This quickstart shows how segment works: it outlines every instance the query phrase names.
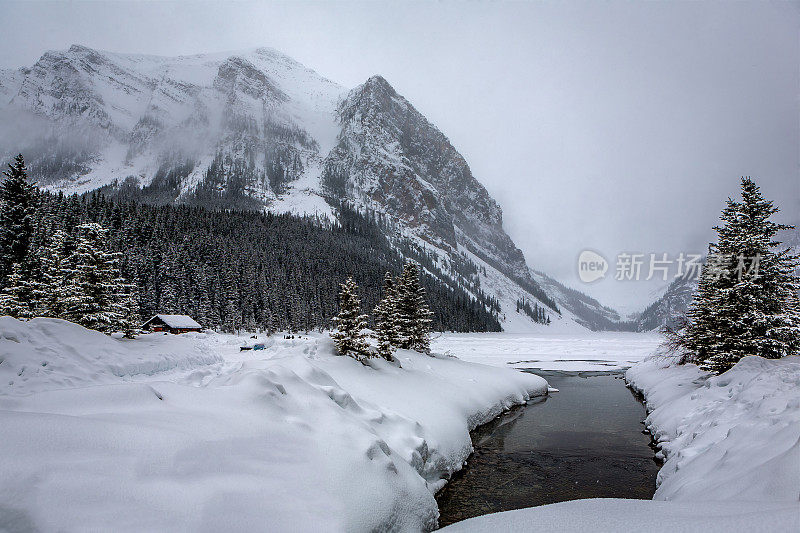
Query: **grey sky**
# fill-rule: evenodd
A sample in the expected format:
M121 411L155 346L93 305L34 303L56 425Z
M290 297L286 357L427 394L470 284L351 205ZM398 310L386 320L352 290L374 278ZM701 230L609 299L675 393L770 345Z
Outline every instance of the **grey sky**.
M613 262L619 251L662 252L703 251L726 195L736 195L739 175L753 175L768 196L779 201L787 219L800 220L800 3L504 3L500 2L378 3L78 3L6 3L0 42L0 67L31 65L46 49L64 49L74 42L112 51L173 55L272 46L345 86L354 86L379 72L449 137L470 163L474 173L504 207L506 228L534 266L626 312L646 304L655 285L607 280L588 286L577 281L575 262L584 247L600 251Z

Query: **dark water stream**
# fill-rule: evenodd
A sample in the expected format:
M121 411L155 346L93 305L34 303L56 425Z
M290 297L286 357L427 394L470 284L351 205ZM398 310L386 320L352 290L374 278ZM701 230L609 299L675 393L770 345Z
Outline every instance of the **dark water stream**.
M437 496L441 526L483 514L583 498L609 497L650 499L655 491L655 477L660 466L655 462L649 434L643 433L644 407L625 385L622 373L535 371L560 391L541 401L517 408L475 431L473 437L475 451L462 471L456 475Z

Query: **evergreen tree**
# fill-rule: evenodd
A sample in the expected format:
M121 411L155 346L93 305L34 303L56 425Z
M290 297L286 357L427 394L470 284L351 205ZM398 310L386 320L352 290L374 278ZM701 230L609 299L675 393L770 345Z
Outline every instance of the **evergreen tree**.
M424 269L420 280L434 310L433 327L458 331L500 331L497 300L485 294L471 277L479 268L466 258L458 264L458 274L451 277L433 254L410 240L401 241L402 255L387 239L382 229L359 213L341 206L338 225L325 218L230 210L219 211L188 205L150 205L93 193L80 196L37 192L33 220L34 233L29 245L32 274L19 275L21 280L34 281L33 290L36 302L47 296L48 283L36 284L49 278L44 273L59 269L48 264L47 258L56 256L48 250L58 229L66 233L69 244L66 254L68 261L74 256L76 226L92 221L108 228L109 249L122 253L118 265L123 277L136 285L136 303L145 316L171 311L189 314L206 326L234 330L247 323L261 329L329 329L338 310L338 284L350 274L361 287L360 294L365 308L375 309L382 297L381 282L386 271L402 271L403 256L417 260ZM57 307L41 304L56 311L37 310L35 314L61 315ZM67 264L66 277L72 276L75 265Z
M137 299L135 286L130 284L122 277L116 278L118 291L116 295L117 301L114 308L119 315L117 322L114 328L122 332L124 337L129 339L134 338L136 334L141 332L140 328L141 320L140 310Z
M36 306L35 296L37 284L33 280L34 278L29 274L30 266L26 265L26 263L14 263L11 275L7 277L7 283L0 295L0 315L8 315L19 319L26 318L33 318L36 314Z
M791 254L789 249L775 250L781 243L773 239L777 232L792 227L775 223L769 219L778 210L771 201L764 199L757 185L749 178L741 178L742 202L737 202L729 198L720 218L723 224L714 228L718 235L718 242L710 244L708 259L701 272L698 289L688 314L689 320L686 330L677 336L677 345L689 353L689 359L699 364L705 370L721 373L729 369L744 356L755 355L774 359L798 353L800 349L800 302L798 298L800 282L793 272L799 258Z
M0 287L4 286L17 264L18 275L23 277L29 274L26 270L31 264L26 262L33 231L33 221L36 199L36 186L29 182L23 157L20 153L15 159L13 163L8 165L8 170L3 172L5 178L0 188Z
M122 279L118 265L121 253L108 251L107 245L108 231L98 223L88 223L77 226L78 235L76 247L70 259L72 266L68 271L67 282L62 292L66 318L85 327L108 333L116 331L123 331L130 335L134 327L134 310L130 308L132 303L131 286Z
M547 316L544 308L535 303L532 307L529 302L523 298L516 301L516 313L523 312L536 322L543 324L549 324L549 319Z
M36 315L57 318L62 318L65 313L64 304L62 299L67 283L68 277L75 267L69 263L75 245L71 241L69 234L62 230L57 230L53 235L41 254L39 260L41 267L41 282L37 284L34 290L34 295L37 305Z
M377 340L377 352L379 356L389 361L394 360L393 354L396 346L399 344L399 339L396 321L397 316L396 309L396 292L393 279L390 272L386 272L384 279L383 292L383 297L379 304L375 308L374 312L375 320L375 329Z
M360 304L360 299L357 292L358 288L352 277L348 277L346 281L341 284L339 296L340 304L339 314L333 319L337 329L329 333L333 340L340 355L348 355L363 363L370 355L370 347L362 330L366 327L367 316L361 313Z
M426 301L425 292L419 281L420 272L417 263L413 261L407 261L405 265L396 290L396 315L395 322L399 336L398 347L406 349L411 349L424 353L430 353L430 341L429 336L432 313L429 309Z

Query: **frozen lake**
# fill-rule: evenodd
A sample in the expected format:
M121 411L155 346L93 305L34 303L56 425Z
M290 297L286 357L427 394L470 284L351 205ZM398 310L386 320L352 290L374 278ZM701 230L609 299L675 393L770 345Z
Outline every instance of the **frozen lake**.
M497 366L511 367L521 369L562 370L594 370L601 371L627 368L654 353L664 338L655 333L594 332L585 330L572 333L552 333L547 331L525 334L493 333L467 334L447 333L437 335L432 343L433 352L448 353L467 361Z

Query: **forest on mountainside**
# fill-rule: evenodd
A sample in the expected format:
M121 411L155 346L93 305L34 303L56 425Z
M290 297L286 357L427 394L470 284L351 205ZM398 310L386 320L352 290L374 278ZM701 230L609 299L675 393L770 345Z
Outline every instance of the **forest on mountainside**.
M320 218L234 210L217 210L188 205L155 205L129 200L114 199L96 191L81 197L38 191L34 214L31 254L45 253L49 238L59 229L70 235L81 223L96 222L109 229L109 247L121 253L120 266L122 276L137 289L135 298L142 319L157 313L190 314L204 326L228 330L304 331L329 327L338 309L337 298L339 284L350 275L359 284L364 311L369 314L381 299L381 285L386 271L399 275L405 258L386 238L378 220L342 205L338 207L339 224ZM460 331L500 331L498 303L470 282L471 295L464 288L463 278L455 269L477 272L477 267L445 262L410 240L402 242L402 254L419 262L423 268L422 282L433 314L432 329Z

